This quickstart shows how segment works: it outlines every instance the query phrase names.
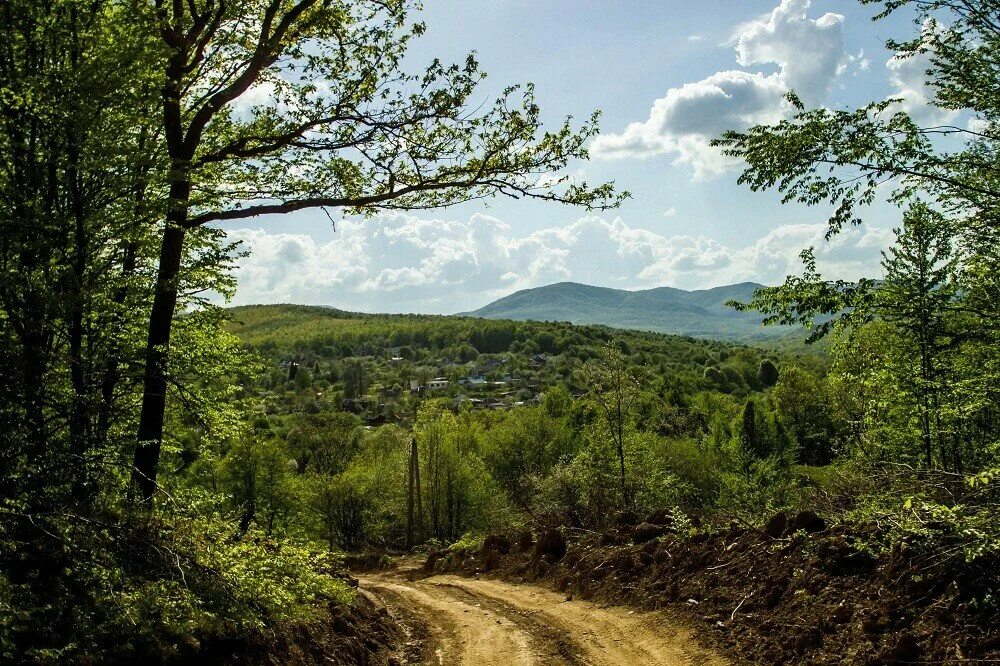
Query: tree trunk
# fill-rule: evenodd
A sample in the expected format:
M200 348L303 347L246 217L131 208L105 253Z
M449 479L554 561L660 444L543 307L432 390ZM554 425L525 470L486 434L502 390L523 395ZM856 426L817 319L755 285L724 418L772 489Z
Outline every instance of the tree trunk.
M619 465L621 491L624 505L627 507L631 504L627 487L624 450L624 443L623 439L624 435L624 429L621 399L620 394L617 401L616 416L616 440Z
M44 406L46 401L45 380L47 369L47 351L49 334L44 329L43 318L40 314L28 313L26 326L27 332L22 339L24 357L22 378L27 426L27 444L28 474L33 478L47 467L42 458L48 453L48 435L45 420ZM42 494L29 493L32 503L37 504L34 500L40 500ZM31 479L31 484L37 483L39 479Z
M960 474L964 474L964 467L961 452L961 435L963 422L960 416L957 421L951 437L952 456L955 466L955 471Z
M929 371L929 365L927 345L924 340L920 340L920 356L921 370L920 375L921 413L920 419L921 425L921 435L928 469L933 469L933 463L932 440L930 422L930 407L928 391Z
M238 529L238 534L241 539L246 534L256 515L256 502L252 499L248 501L241 518Z
M78 165L80 157L73 135L69 139L69 155L70 165L67 176L70 181L71 203L74 225L74 246L69 303L70 374L73 391L73 399L69 421L71 464L73 471L72 495L77 500L83 500L89 492L89 462L87 458L91 426L88 391L83 347L84 341L85 292L86 269L89 250L89 237L86 224L86 214Z
M119 347L116 343L109 347L101 379L101 403L99 411L95 437L99 446L105 444L111 424L114 407L115 392L120 378L120 360ZM136 265L137 243L133 241L126 244L121 268L122 284L116 291L112 298L113 303L120 308L124 305L128 296L128 281L135 271ZM124 317L114 317L112 325L124 325Z
M166 397L170 334L178 296L178 281L183 250L188 201L191 186L189 181L178 181L171 185L170 209L162 241L153 303L148 326L142 401L132 475L132 483L142 501L149 504L157 488L156 482L163 431Z

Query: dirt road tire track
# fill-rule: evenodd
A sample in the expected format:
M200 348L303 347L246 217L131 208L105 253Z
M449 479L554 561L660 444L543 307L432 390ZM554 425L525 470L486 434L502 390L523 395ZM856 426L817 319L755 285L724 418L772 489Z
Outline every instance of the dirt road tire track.
M587 601L567 601L565 596L538 587L444 575L410 581L398 572L360 577L361 588L382 601L416 635L423 635L423 647L407 652L409 663L513 666L541 664L648 665L682 666L687 665L720 666L728 662L698 645L693 632L662 613L639 612L617 607L603 607Z

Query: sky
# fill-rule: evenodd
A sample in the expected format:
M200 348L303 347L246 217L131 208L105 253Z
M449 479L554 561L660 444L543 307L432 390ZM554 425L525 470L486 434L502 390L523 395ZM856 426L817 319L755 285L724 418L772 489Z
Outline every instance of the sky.
M781 204L778 192L753 193L736 183L740 164L719 155L707 142L727 129L777 121L790 113L784 95L794 89L809 107L852 108L886 97L904 98L903 107L921 120L933 117L922 81L925 64L918 59L899 60L883 46L887 38L911 37L915 28L905 15L873 24L874 7L847 0L424 0L425 35L413 45L406 62L417 71L434 57L457 62L474 50L488 78L480 92L483 100L511 83L533 81L545 121L556 126L566 114L582 119L601 109L601 132L589 145L591 161L572 165L569 172L592 183L611 181L633 195L620 209L595 213L551 203L506 199L472 202L443 210L360 218L314 211L246 220L225 228L231 239L242 241L250 256L240 261L235 303L307 303L371 312L455 313L474 309L517 290L566 280L630 290L662 286L698 289L746 281L775 284L799 270L799 251L813 245L824 276L847 279L878 275L881 251L890 244L900 213L884 202L865 210L865 224L824 241L829 208Z

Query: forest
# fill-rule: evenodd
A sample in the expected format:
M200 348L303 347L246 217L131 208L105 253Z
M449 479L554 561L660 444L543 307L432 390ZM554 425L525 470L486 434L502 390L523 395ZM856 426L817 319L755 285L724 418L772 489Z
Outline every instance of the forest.
M598 114L545 125L531 84L509 86L484 105L476 56L408 73L407 47L427 29L409 0L7 0L0 13L0 663L387 663L384 648L405 641L397 616L378 610L353 574L405 556L427 558L426 573L486 574L548 585L573 598L685 610L709 641L733 658L762 663L952 663L1000 659L1000 502L1000 214L1000 127L1000 3L993 0L861 0L880 20L907 11L915 17L913 38L890 44L902 56L930 55L925 77L936 107L956 113L956 124L923 127L890 98L853 109L810 108L789 92L787 119L719 136L713 146L741 164L740 185L829 213L828 239L860 222L874 201L895 205L899 223L877 279L829 280L819 270L814 248L803 248L801 272L731 307L760 314L763 325L800 327L802 336L756 346L568 323L355 313L312 305L229 306L244 250L222 230L225 223L316 208L336 215L431 209L493 197L526 198L589 210L615 209L630 195L612 183L587 183L567 175L598 133ZM263 86L273 101L236 109Z
M242 457L227 464L246 465L232 494L260 528L296 530L336 551L396 551L430 539L446 545L464 537L517 526L526 517L576 527L594 527L625 509L647 513L665 506L696 508L744 506L748 514L784 505L785 497L810 481L798 464L827 465L847 440L846 416L837 412L822 357L811 353L778 355L733 344L597 327L420 316L344 317L344 313L289 306L234 308L230 328L262 355L271 369L248 393L262 416L255 427L260 436L274 440L271 458ZM430 379L453 377L439 390L424 389ZM410 490L409 476L422 479L418 496ZM297 461L291 473L282 462ZM462 380L482 376L481 384Z

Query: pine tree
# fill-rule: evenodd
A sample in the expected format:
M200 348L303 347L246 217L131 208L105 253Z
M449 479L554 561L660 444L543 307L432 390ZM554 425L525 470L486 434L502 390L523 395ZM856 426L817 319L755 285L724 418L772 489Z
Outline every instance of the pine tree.
M924 204L916 202L905 213L902 228L896 230L896 244L883 254L884 281L878 292L879 308L883 317L897 327L911 346L916 365L903 376L904 389L910 392L918 406L920 433L925 463L928 467L934 466L933 443L937 440L939 452L938 464L946 469L961 467L957 449L949 459L942 430L941 399L942 380L946 370L945 353L950 343L949 320L957 295L955 276L957 261L952 245L952 229L945 218Z

